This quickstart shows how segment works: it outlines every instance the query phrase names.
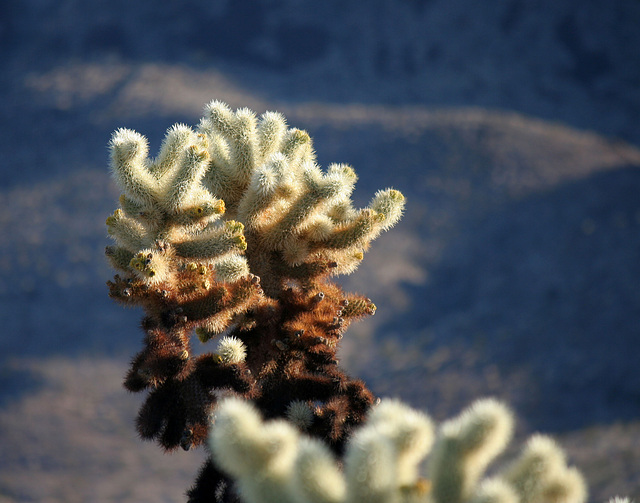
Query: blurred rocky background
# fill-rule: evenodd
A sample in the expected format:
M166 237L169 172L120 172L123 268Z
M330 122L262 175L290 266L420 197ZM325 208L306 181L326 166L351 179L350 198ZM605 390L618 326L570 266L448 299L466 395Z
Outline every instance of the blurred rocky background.
M2 0L0 8L0 502L182 502L202 460L203 453L167 453L136 438L134 420L140 397L128 395L120 385L127 363L141 345L140 311L126 311L109 300L105 283L112 275L102 255L107 240L104 219L115 209L118 193L109 177L107 143L114 128L129 127L146 134L155 153L166 130L173 122L197 123L204 103L215 98L234 106L283 111L290 124L310 131L321 163L349 162L360 176L354 199L364 205L377 189L393 185L409 198L404 221L376 242L359 270L344 280L345 287L368 294L378 306L377 316L353 326L343 341L342 362L352 374L364 377L379 396L398 396L440 419L454 415L476 397L493 395L509 401L520 418L518 437L540 430L555 435L590 481L590 501L601 502L619 493L640 499L640 36L640 3L634 0L484 0L326 0L322 3L299 0L154 2L121 0Z

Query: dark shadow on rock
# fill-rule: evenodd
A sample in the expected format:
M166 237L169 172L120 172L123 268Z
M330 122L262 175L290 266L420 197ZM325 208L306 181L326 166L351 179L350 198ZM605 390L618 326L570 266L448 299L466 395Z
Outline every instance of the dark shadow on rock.
M31 371L18 368L14 361L7 364L5 361L0 368L0 408L5 408L12 402L18 400L24 395L36 392L44 385L44 380Z
M640 415L640 374L637 363L639 351L640 288L640 170L636 165L603 173L506 205L498 210L464 226L458 239L450 243L439 266L432 271L427 285L410 289L415 303L403 329L409 339L415 334L428 332L431 339L425 352L456 343L481 349L485 360L478 363L478 370L495 363L504 375L527 368L532 388L522 389L514 401L536 426L556 430L581 427L593 423L635 418Z
M0 317L3 321L4 336L0 342L0 366L3 360L18 356L28 358L36 357L119 356L123 354L131 354L141 346L143 333L139 326L142 315L142 310L124 310L109 299L107 287L97 277L95 285L70 286L66 287L42 282L30 291L20 291L12 295L0 294Z

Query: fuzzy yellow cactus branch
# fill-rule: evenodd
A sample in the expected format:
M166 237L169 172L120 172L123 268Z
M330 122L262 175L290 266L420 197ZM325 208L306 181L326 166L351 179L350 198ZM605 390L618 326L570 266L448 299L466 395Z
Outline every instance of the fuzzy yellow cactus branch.
M460 503L467 500L489 464L505 447L512 437L513 419L509 410L502 404L493 400L483 400L476 403L457 418L446 422L441 426L438 438L430 464L430 468L434 482L433 492L435 500L439 503Z
M490 462L505 449L511 435L513 418L508 408L494 400L479 400L458 417L442 424L436 434L431 420L425 415L395 400L384 400L370 411L367 423L356 430L348 442L342 469L323 443L302 436L292 425L263 421L253 406L234 398L221 403L216 412L210 440L215 460L223 470L232 475L244 503L273 503L281 501L295 503L448 503L458 501L478 503L540 503L544 502L583 503L586 499L585 484L579 472L566 464L564 453L547 437L536 435L528 441L520 458L508 468L488 478L483 475ZM421 475L420 466L428 455L429 465L425 475Z
M268 112L258 118L246 109L233 111L225 104L214 100L207 107L197 130L206 137L209 155L208 167L202 183L214 197L224 199L228 217L241 221L246 227L248 247L246 255L253 273L268 279L263 285L268 293L275 296L282 285L296 279L296 273L279 266L282 262L293 268L305 264L313 267L316 277L354 272L370 243L381 231L389 229L401 218L405 199L399 191L389 189L376 194L368 209L354 210L349 199L357 178L352 168L343 164L332 164L325 173L317 166L310 137L306 132L288 126L280 114Z
M195 256L204 262L212 263L229 253L239 256L245 242L240 230L237 235L216 223L225 210L224 202L202 187L201 180L208 166L209 157L206 138L183 125L176 125L168 130L159 155L155 160L149 159L146 138L130 130L122 129L115 132L111 141L111 161L114 178L124 192L120 200L121 206L107 221L109 233L116 241L117 247L108 254L117 268L133 273L143 281L158 283L170 280L171 276ZM133 256L129 264L124 263L125 251Z

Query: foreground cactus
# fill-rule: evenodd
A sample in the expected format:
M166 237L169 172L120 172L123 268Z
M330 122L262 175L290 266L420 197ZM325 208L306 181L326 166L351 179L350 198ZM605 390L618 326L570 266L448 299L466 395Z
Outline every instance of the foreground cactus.
M149 391L136 422L141 437L156 440L166 449L189 448L204 443L218 396L231 393L253 402L265 417L288 417L341 453L350 429L361 422L375 400L363 382L351 379L339 368L336 353L338 342L351 322L375 312L375 305L364 296L344 293L329 277L355 271L373 239L400 220L405 202L401 193L390 189L376 193L367 209L354 209L350 199L357 177L350 166L334 163L324 173L317 165L308 133L288 127L280 114L268 112L258 118L247 109L233 111L216 100L206 107L205 116L195 129L180 124L169 128L157 158L149 159L146 138L125 128L115 132L110 143L113 176L123 192L119 208L107 220L108 231L116 243L105 251L112 264L120 272L109 284L111 297L125 304L144 307L144 348L134 359L124 382L129 391ZM191 493L192 502L214 498L212 490L229 481L208 462ZM225 332L215 352L193 355L192 342L194 332L203 343Z
M275 420L264 422L253 406L237 399L227 398L219 405L211 435L211 448L216 462L236 480L238 496L246 503L480 503L584 503L587 495L584 480L576 469L568 466L560 448L548 437L535 435L526 444L520 456L504 469L487 477L486 469L506 447L512 436L513 416L507 407L491 399L479 400L457 418L445 422L436 430L428 417L394 400L384 400L370 411L367 423L356 430L347 443L342 471L332 454L322 442L303 436L288 422ZM420 476L420 465L431 450L426 477ZM220 495L228 490L225 486L219 490Z

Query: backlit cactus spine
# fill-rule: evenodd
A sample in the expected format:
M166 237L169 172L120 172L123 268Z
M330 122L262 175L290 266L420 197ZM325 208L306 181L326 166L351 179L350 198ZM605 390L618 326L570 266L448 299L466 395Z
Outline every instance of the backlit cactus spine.
M116 244L107 248L108 259L120 272L109 284L111 297L125 304L142 306L146 313L142 325L145 332L144 349L135 357L124 382L129 391L149 391L138 417L138 430L143 438L158 440L165 449L188 448L204 443L218 395L231 393L252 401L264 416L289 418L303 426L308 434L323 439L336 454L342 450L349 431L361 422L375 399L363 382L349 378L340 368L336 357L337 345L351 322L375 312L375 305L365 296L344 293L330 278L356 269L373 239L399 221L405 204L401 193L392 189L377 192L367 208L355 209L350 198L357 179L352 167L334 163L325 172L317 165L308 133L288 126L281 114L268 112L259 117L247 109L233 110L216 100L205 107L205 114L196 129L178 124L168 130L157 157L149 158L146 138L133 131L120 128L111 139L111 166L115 181L122 190L119 208L107 220L108 231ZM209 461L190 494L192 502L213 498L212 488L230 482ZM215 352L193 355L192 341L194 334L204 343L225 332Z
M195 133L185 126L177 125L169 130L157 159L149 161L146 138L130 130L120 129L112 137L111 146L113 175L124 192L120 199L121 206L107 221L108 230L119 245L108 253L116 267L134 272L143 281L153 284L171 280L171 275L192 261L215 267L216 263L230 261L239 264L239 253L246 248L241 225L228 221L226 225L217 225L217 221L225 210L224 202L214 197L200 186L209 159L206 136ZM238 267L236 276L219 278L223 281L232 281L248 273L247 265Z
M333 275L352 272L356 269L370 243L380 232L393 226L401 218L405 199L400 192L390 189L378 192L366 209L354 209L350 200L357 178L352 168L343 164L331 164L325 174L316 164L310 137L306 132L288 126L280 114L267 112L258 120L251 111L244 109L232 112L225 104L215 101L207 106L198 130L207 138L211 162L203 183L213 196L225 201L228 215L244 223L248 246L246 254L252 273L261 276L266 293L276 294L288 280L307 283L328 273Z
M211 434L211 448L217 464L237 481L236 491L244 503L450 503L454 502L491 503L584 503L587 491L582 477L575 468L568 467L563 453L550 438L536 435L527 442L520 457L505 469L485 478L487 466L505 449L511 437L513 420L511 412L503 405L493 400L480 400L455 419L445 422L436 430L428 417L396 401L384 400L369 412L367 422L355 430L347 445L341 469L326 445L302 435L289 423L272 421L263 422L254 406L235 399L227 399L218 406ZM431 451L425 476L420 476L420 466ZM223 491L234 491L229 486Z

